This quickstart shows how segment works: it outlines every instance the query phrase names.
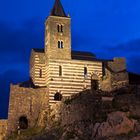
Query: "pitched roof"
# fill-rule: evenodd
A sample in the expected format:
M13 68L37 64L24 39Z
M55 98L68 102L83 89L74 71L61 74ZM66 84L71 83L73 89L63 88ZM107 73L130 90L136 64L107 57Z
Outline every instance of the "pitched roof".
M49 15L55 16L66 17L66 15L62 5L60 1L61 0L55 0L55 1L52 11L51 9L51 14Z
M40 53L44 53L44 49L41 49L33 48L34 51Z
M86 52L76 51L72 51L72 59L81 60L95 60L96 58L95 54L94 54L90 52Z

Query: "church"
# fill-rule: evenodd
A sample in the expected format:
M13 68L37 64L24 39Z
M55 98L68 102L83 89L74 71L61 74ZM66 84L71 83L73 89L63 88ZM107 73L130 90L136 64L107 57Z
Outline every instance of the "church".
M54 5L48 17L45 22L45 41L44 48L40 49L36 48L32 49L30 59L30 78L29 82L24 82L16 85L10 84L10 94L8 115L7 126L7 131L9 134L16 130L19 126L21 130L29 127L33 127L37 121L39 122L42 117L39 113L46 110L58 102L69 98L75 94L87 89L109 91L111 91L126 85L128 84L128 74L126 68L126 63L125 58L118 58L116 57L112 60L103 60L96 58L96 55L90 52L73 51L71 44L71 17L66 14L60 1L61 0L55 0Z
M85 89L90 89L90 88L106 90L111 90L115 88L111 80L105 80L105 78L109 78L109 74L112 75L112 73L117 73L117 75L122 75L118 82L116 78L112 79L118 83L117 84L122 85L126 84L127 72L126 74L125 59L123 58L116 58L110 61L100 60L96 58L95 54L88 52L80 52L72 50L71 41L71 17L67 16L59 0L56 0L53 8L50 15L47 19L45 23L45 44L44 49L33 49L31 54L30 63L30 76L34 86L39 87L46 87L48 91L49 97L49 103L50 105L63 98L66 98ZM106 88L104 84L106 84ZM109 71L109 73L106 72Z

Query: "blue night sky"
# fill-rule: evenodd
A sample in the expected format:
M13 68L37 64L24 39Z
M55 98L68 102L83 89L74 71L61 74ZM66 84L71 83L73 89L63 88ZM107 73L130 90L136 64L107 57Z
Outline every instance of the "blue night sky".
M140 17L140 0L74 0L76 1L68 0L61 0L66 13L70 13L72 20L72 50L90 51L96 54L98 58L112 59L114 56L121 57L126 57L127 61L127 69L132 72L140 74ZM55 0L0 0L0 65L0 117L2 118L6 117L7 113L7 105L9 93L9 87L10 83L15 83L23 81L28 80L29 62L30 53L32 48L44 48L44 23L51 10Z

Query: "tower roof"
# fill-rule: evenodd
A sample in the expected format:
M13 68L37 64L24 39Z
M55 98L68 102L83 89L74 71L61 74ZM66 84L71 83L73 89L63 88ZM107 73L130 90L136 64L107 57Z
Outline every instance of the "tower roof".
M66 15L62 5L60 1L61 0L55 0L55 1L52 11L51 9L51 14L49 15L55 16L66 17Z

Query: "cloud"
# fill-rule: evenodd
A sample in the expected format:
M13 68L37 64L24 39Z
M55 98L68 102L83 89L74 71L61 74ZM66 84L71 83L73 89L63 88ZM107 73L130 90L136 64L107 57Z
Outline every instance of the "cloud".
M96 54L97 58L106 59L113 59L115 57L125 57L127 62L127 67L128 71L134 72L135 73L139 73L140 75L140 68L138 66L140 63L140 39L137 39L129 41L125 43L120 44L113 46L108 45L103 45L98 39L90 37L87 35L85 39L84 36L80 35L77 38L74 34L73 41L74 48L77 48L82 51L90 51Z

